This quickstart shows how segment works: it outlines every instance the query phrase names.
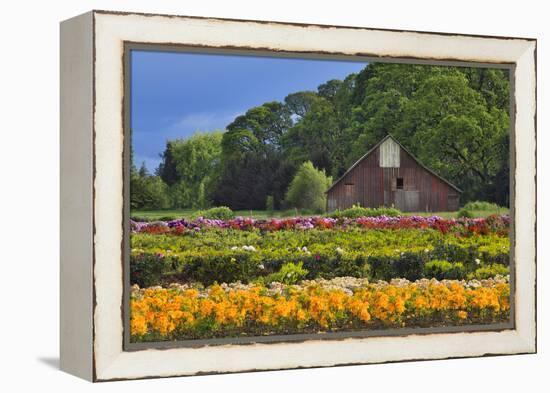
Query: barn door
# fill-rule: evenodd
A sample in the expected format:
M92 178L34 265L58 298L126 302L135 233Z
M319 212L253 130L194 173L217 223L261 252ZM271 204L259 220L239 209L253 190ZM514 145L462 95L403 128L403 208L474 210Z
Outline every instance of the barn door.
M400 210L406 212L415 212L420 211L420 191L396 190L395 193L395 207Z
M346 183L345 186L345 208L348 208L352 206L355 202L354 200L355 196L355 187L354 183Z

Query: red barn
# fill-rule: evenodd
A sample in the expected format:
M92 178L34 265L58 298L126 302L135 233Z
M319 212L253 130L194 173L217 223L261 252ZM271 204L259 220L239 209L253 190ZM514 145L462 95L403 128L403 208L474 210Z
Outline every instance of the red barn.
M388 134L377 144L346 171L327 191L327 198L328 210L345 209L357 204L363 207L370 207L393 206L404 212L429 212L458 210L459 204L460 189L422 164L395 139Z

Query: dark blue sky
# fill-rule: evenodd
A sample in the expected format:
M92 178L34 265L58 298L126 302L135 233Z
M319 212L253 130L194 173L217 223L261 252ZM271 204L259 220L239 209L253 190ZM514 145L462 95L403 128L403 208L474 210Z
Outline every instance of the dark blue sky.
M190 137L196 131L222 130L238 116L252 107L271 101L281 101L290 93L306 90L316 90L317 86L331 79L342 79L351 73L360 71L367 63L336 61L208 54L139 51L132 51L131 101L132 141L134 152L134 161L139 168L143 161L151 172L157 167L167 140Z

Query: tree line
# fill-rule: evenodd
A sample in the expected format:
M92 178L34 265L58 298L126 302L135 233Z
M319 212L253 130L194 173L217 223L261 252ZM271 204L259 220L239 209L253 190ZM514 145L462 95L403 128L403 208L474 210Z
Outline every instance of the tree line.
M371 63L358 73L351 74L343 80L331 80L320 85L316 91L302 91L291 93L281 102L273 101L251 108L228 125L224 131L198 133L187 139L178 139L167 142L160 165L153 175L132 166L131 174L132 208L202 208L214 205L225 205L235 210L248 209L265 209L268 202L276 209L290 207L300 203L293 200L289 187L298 173L312 173L308 163L319 173L313 178L337 179L358 159L389 132L394 136L423 163L464 190L462 201L483 200L505 205L509 204L509 71L497 69L378 63Z

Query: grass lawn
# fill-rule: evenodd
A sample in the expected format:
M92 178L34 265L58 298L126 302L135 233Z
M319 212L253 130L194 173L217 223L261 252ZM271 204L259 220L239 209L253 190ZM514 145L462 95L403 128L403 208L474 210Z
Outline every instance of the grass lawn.
M486 217L493 214L508 214L510 209L501 207L500 208L484 210L469 210L470 214L471 212L474 217ZM453 212L425 212L403 213L406 215L431 216L436 215L445 218L457 218L457 211Z
M190 209L176 209L174 210L142 210L144 211L134 210L131 212L131 216L137 218L151 220L171 219L180 218L196 218L198 210ZM297 216L309 216L314 215L309 212L302 213L298 210L293 209L281 211L277 210L271 213L267 211L259 210L243 210L235 211L235 216L250 217L260 219L265 219L273 217L278 218ZM510 209L504 208L484 210L471 210L470 212L476 217L486 217L492 214L508 214ZM410 215L429 216L436 215L445 218L456 218L456 212L415 212L413 213L404 213L404 215Z

